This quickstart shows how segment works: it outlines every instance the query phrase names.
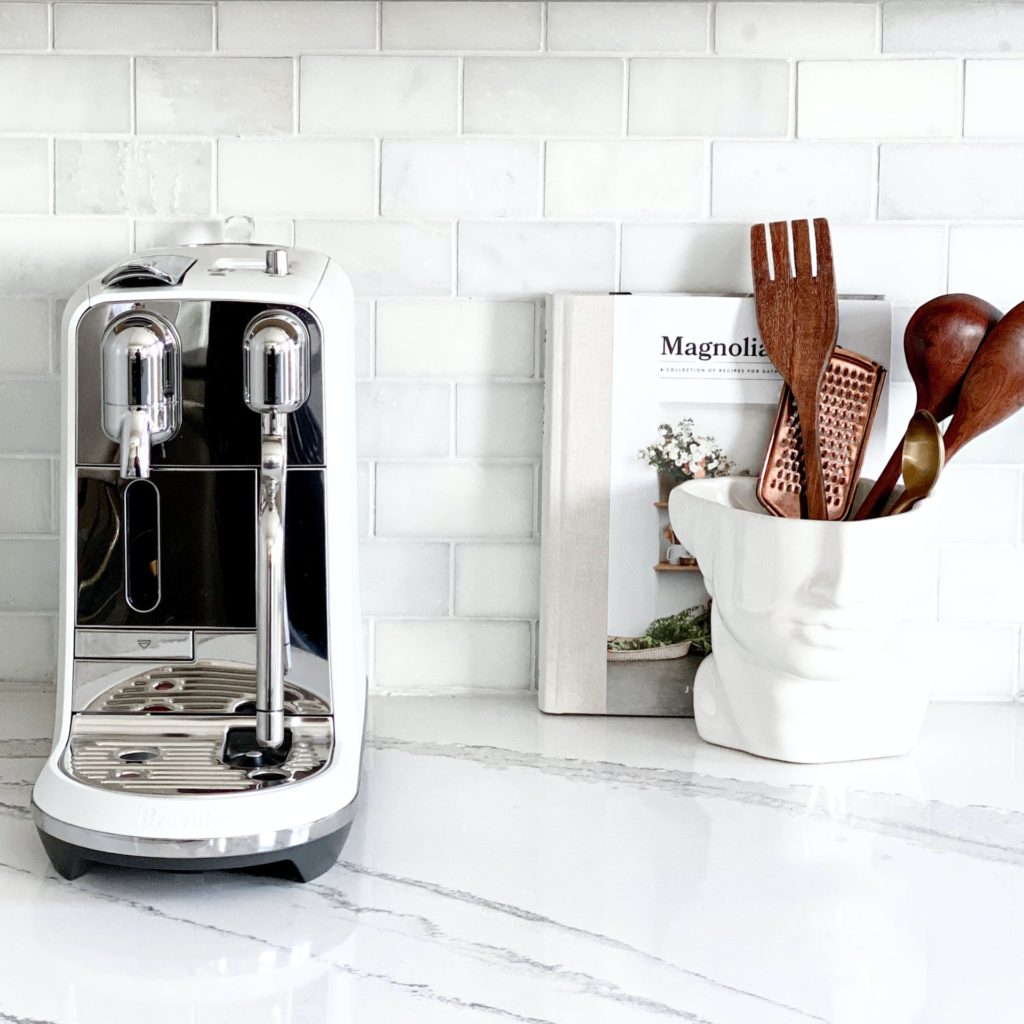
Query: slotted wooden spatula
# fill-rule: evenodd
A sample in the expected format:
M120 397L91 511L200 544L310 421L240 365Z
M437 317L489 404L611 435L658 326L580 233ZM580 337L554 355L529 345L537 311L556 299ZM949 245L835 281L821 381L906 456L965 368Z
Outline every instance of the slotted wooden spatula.
M770 223L771 255L763 223L751 227L751 255L757 318L763 344L772 361L791 390L796 404L803 450L806 485L801 510L805 519L828 519L819 436L819 410L822 382L836 343L838 326L837 304L829 227L826 219L814 219L816 267L812 266L808 220L792 221L792 261L790 253L788 222Z

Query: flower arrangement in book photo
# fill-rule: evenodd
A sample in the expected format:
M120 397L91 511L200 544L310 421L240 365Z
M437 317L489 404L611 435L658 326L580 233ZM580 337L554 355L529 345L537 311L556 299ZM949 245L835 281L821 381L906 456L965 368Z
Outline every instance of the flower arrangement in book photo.
M639 451L638 457L657 470L660 490L659 501L667 501L669 491L679 483L694 479L729 475L735 468L718 442L711 436L696 434L693 418L684 418L674 425L665 423L658 426L659 439Z

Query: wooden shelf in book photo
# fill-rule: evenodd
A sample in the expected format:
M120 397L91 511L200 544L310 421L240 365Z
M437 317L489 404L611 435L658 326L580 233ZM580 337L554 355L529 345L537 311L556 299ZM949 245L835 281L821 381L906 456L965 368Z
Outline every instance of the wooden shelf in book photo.
M700 572L699 565L695 562L681 564L673 564L666 562L660 562L653 567L655 572L662 573L695 572ZM657 501L653 503L655 508L659 510L667 510L668 506L668 502ZM670 540L676 536L672 533Z

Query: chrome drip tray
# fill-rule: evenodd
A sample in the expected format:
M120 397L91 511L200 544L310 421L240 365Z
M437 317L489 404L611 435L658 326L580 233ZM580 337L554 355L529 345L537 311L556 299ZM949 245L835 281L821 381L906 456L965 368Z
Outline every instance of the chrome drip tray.
M182 713L198 715L211 714L253 714L256 692L255 672L251 667L225 662L207 661L183 665L163 665L147 669L124 680L94 698L84 709L87 713ZM314 716L329 714L329 708L321 698L287 680L284 693L286 714Z
M134 714L74 714L69 742L62 759L62 769L71 777L87 785L141 794L194 795L240 792L290 784L312 776L328 764L333 748L332 719L289 716L285 722L292 739L286 760L273 767L249 768L227 764L223 759L228 732L255 722L248 718L217 716L177 718Z

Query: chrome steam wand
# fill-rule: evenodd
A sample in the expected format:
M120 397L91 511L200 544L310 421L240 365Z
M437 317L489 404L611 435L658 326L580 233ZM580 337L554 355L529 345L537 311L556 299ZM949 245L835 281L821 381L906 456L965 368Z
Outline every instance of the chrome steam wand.
M309 334L299 317L285 310L271 310L258 314L247 327L244 338L244 381L246 405L261 416L261 446L258 504L256 707L256 743L264 749L278 749L284 741L284 683L287 637L285 590L285 504L287 460L287 416L305 404L309 394Z

